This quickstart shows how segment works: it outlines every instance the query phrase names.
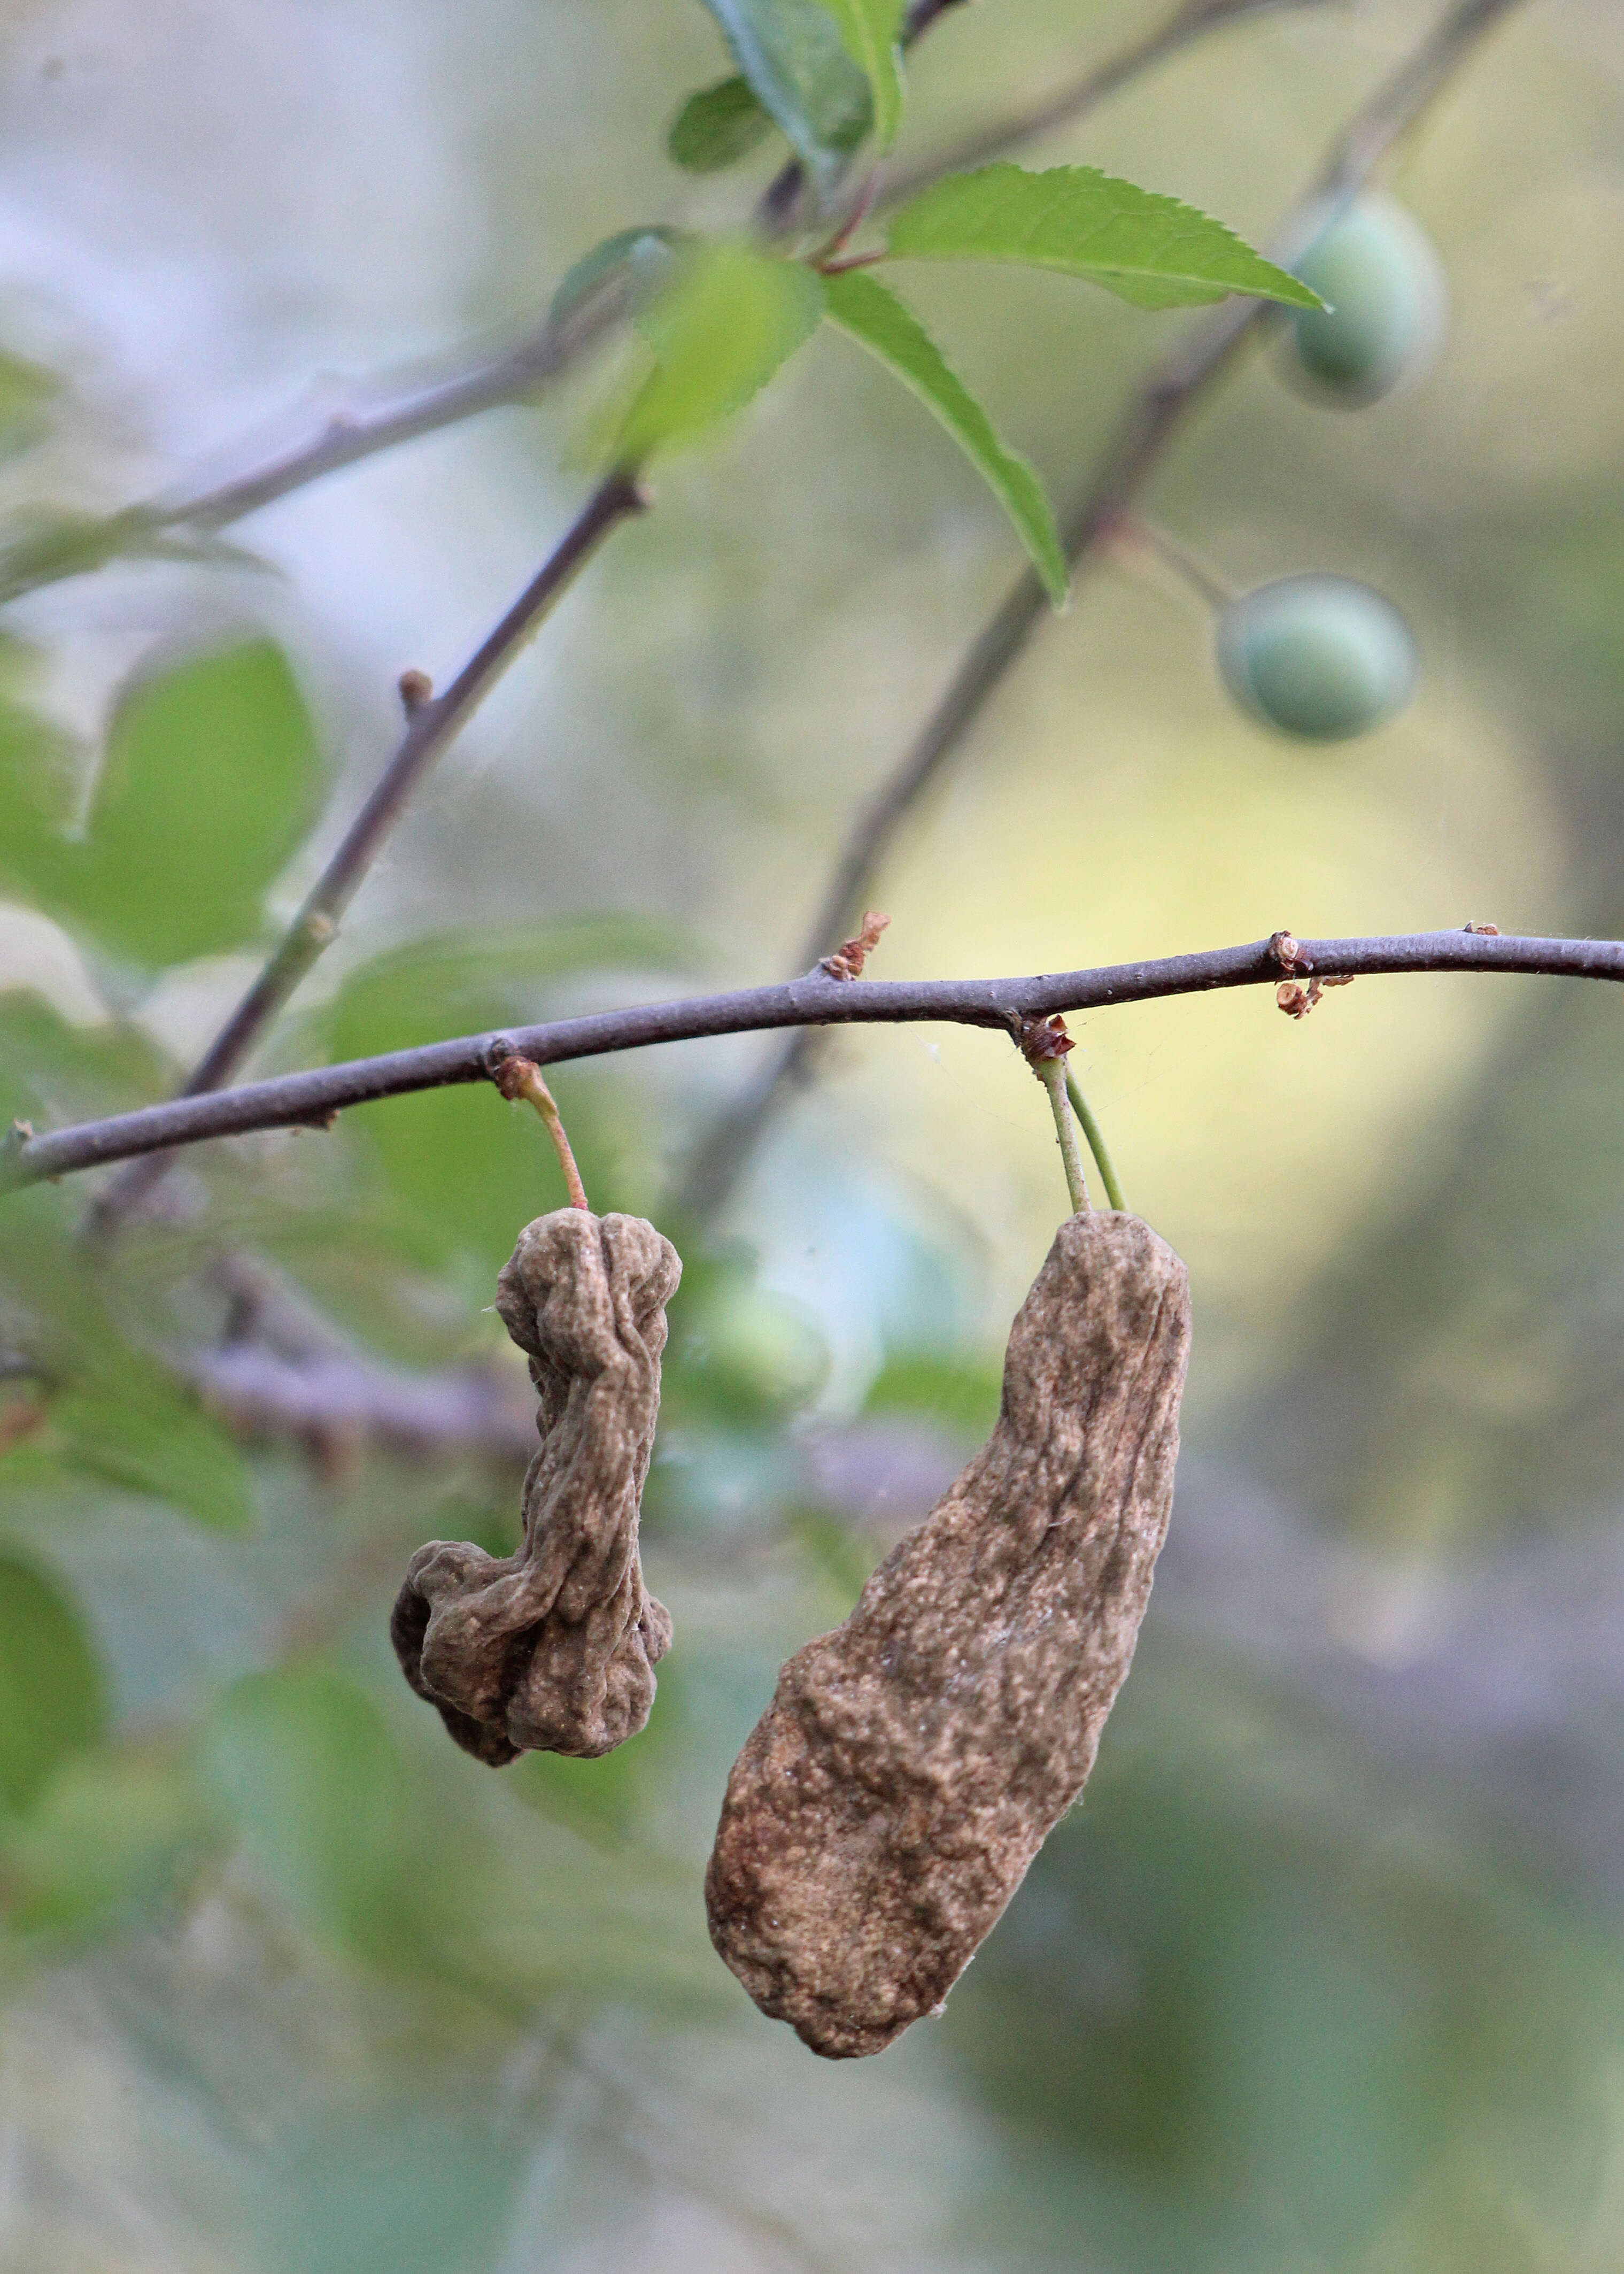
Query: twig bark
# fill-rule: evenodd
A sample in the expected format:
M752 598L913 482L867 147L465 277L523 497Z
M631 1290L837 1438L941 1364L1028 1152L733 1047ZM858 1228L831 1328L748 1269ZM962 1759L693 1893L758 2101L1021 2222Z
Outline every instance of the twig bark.
M913 745L853 823L807 935L796 968L807 968L838 938L873 892L879 870L907 818L956 754L989 698L1049 611L1048 599L1034 573L1021 576L972 644L944 694ZM1231 299L1199 323L1145 381L1063 532L1073 571L1084 565L1118 524L1194 404L1229 366L1244 344L1277 320L1270 303ZM1289 267L1335 212L1358 194L1387 154L1464 64L1479 41L1520 0L1455 0L1428 34L1357 110L1278 233L1271 257ZM816 1039L803 1032L774 1054L756 1081L696 1146L679 1200L685 1211L704 1216L721 1205L781 1096L807 1070ZM1210 8L1199 11L1209 22L1230 11Z
M817 972L786 983L651 1005L470 1036L243 1085L37 1135L16 1128L0 1145L0 1189L11 1188L209 1139L288 1127L325 1126L347 1106L446 1086L493 1080L501 1060L518 1053L542 1066L668 1043L747 1032L846 1024L957 1023L1018 1035L1022 1020L1240 986L1281 985L1287 972L1320 978L1442 972L1494 973L1624 981L1624 941L1501 935L1469 930L1324 940L1292 940L1288 933L1239 946L1068 973L976 981L840 982Z
M298 1359L245 1341L189 1353L175 1361L176 1370L247 1438L297 1436L325 1458L338 1459L350 1448L368 1443L410 1457L474 1452L523 1464L535 1449L534 1402L517 1380L511 1383L493 1373L470 1368L418 1374L327 1351Z
M578 571L615 526L644 506L644 495L631 475L618 471L602 482L566 536L442 696L425 702L413 712L402 739L280 944L190 1076L180 1096L191 1097L217 1089L228 1081L336 933L339 920L426 770L455 735ZM115 1182L96 1203L88 1229L102 1239L155 1186L166 1165L161 1157L146 1160Z

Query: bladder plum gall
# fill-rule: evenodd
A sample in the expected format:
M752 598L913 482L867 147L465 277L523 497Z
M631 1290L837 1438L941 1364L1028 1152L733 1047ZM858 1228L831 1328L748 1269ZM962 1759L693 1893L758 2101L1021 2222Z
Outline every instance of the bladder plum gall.
M1284 368L1293 383L1319 400L1352 409L1372 403L1430 364L1443 335L1447 297L1441 263L1429 238L1407 212L1390 200L1372 196L1360 200L1332 222L1297 264L1296 273L1327 303L1327 310L1298 312L1288 331Z
M1170 1510L1190 1327L1188 1274L1175 1253L1137 1217L1105 1211L1072 1216L1062 1227L1011 1333L999 1418L990 1439L923 1522L878 1567L846 1624L796 1652L730 1775L705 1886L712 1943L763 2012L790 2022L810 2049L829 2059L874 2054L941 2003L1003 1911L1041 1843L1087 1781L1104 1723L1130 1667Z
M1225 684L1237 703L1259 720L1298 739L1327 742L1348 739L1372 730L1402 708L1413 691L1417 671L1414 641L1402 616L1381 594L1357 582L1328 576L1298 576L1262 586L1232 602L1218 619L1217 660Z

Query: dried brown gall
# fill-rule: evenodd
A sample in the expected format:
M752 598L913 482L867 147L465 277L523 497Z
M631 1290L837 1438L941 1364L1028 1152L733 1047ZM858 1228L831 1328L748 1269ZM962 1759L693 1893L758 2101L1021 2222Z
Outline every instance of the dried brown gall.
M541 1443L524 1481L523 1542L515 1555L498 1559L469 1543L432 1541L413 1555L391 1620L391 1637L409 1683L438 1709L455 1742L494 1767L530 1749L587 1757L603 1754L644 1728L656 1690L653 1668L671 1643L670 1615L645 1590L638 1547L639 1505L655 1435L667 1304L681 1273L677 1252L649 1222L619 1214L599 1217L570 1207L527 1224L498 1281L497 1308L512 1338L530 1357Z
M1047 1834L1078 1796L1093 1765L1101 1728L1129 1668L1170 1508L1190 1326L1187 1272L1169 1247L1135 1216L1097 1211L1065 1222L1014 1325L1006 1355L1002 1408L993 1435L930 1515L874 1572L847 1623L796 1653L731 1773L705 1886L712 1942L757 2004L829 2058L873 2054L941 2002L1010 1900Z

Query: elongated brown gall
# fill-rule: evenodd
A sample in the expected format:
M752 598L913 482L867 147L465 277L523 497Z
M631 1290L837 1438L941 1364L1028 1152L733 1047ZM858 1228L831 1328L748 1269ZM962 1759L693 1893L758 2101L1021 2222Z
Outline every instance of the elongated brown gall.
M530 1749L586 1757L601 1755L644 1728L656 1690L653 1668L671 1643L670 1615L645 1589L639 1555L639 1510L657 1420L667 1305L681 1268L675 1249L645 1220L568 1208L527 1224L498 1281L497 1307L512 1338L530 1357L541 1443L524 1481L524 1537L515 1555L497 1559L472 1543L432 1541L413 1555L391 1620L391 1638L410 1687L438 1708L453 1738L478 1758L500 1767Z
M715 1947L764 2013L789 2021L814 2052L833 2058L875 2053L942 2001L1010 1900L1048 1832L1078 1796L1094 1763L1101 1728L1129 1668L1169 1513L1190 1329L1187 1272L1173 1251L1136 1216L1103 1210L1065 1222L1013 1327L1006 1356L1001 1414L991 1437L928 1518L879 1565L846 1624L795 1653L731 1773L705 1886Z

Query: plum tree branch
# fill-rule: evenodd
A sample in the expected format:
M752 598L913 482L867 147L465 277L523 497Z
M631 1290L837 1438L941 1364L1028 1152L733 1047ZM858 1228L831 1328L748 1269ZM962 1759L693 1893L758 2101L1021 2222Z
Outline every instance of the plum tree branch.
M632 475L618 470L602 481L566 535L442 696L425 701L410 714L404 735L278 945L194 1069L180 1095L187 1098L218 1089L230 1078L337 932L339 920L423 776L458 732L591 554L619 523L644 507L645 498ZM141 1161L101 1195L91 1217L90 1231L105 1238L156 1184L166 1165L159 1156Z
M879 870L906 821L959 749L992 695L1049 611L1039 578L1028 569L1018 580L970 646L949 686L912 746L854 818L803 942L797 968L814 963L873 897ZM1143 383L1062 532L1074 573L1109 540L1194 405L1233 363L1243 344L1276 321L1277 311L1263 301L1231 299L1198 323ZM1332 214L1359 193L1393 147L1453 79L1483 36L1521 0L1455 0L1430 31L1354 113L1277 234L1271 257L1289 267ZM695 1148L680 1195L684 1209L703 1215L720 1206L778 1101L807 1069L816 1038L803 1031L785 1045ZM1229 11L1189 10L1209 22Z
M216 1088L230 1079L334 936L338 919L420 779L585 558L642 500L630 477L617 472L605 478L566 538L442 698L424 705L278 948L189 1077L181 1095L193 1096ZM1178 14L1067 92L1066 105L1072 116L1210 26L1282 0L1188 0ZM192 525L211 531L287 491L293 468L286 462L193 504ZM157 1156L133 1166L99 1197L87 1226L93 1237L106 1239L153 1191L164 1174L164 1160ZM339 432L321 443L323 470L351 462L356 434ZM908 18L908 36L915 37L957 0L917 0ZM771 226L789 227L787 212ZM456 398L455 384L440 395ZM771 210L771 191L762 210Z
M546 317L505 344L389 399L327 418L315 433L222 482L162 495L121 508L64 544L51 525L0 547L0 605L42 586L101 567L117 554L214 535L302 488L382 453L498 408L531 402L621 322L627 311L624 279L611 275L575 307ZM881 192L884 206L961 166L1077 120L1125 84L1212 29L1258 15L1325 4L1327 0L1188 0L1165 26L1137 39L1039 106L1022 109L1010 118L895 177ZM756 231L771 239L785 237L795 225L804 174L792 159L761 196L753 216ZM906 30L910 45L962 0L915 0Z
M1503 935L1472 930L1290 942L1287 933L1243 945L1058 974L971 981L838 981L817 970L788 983L591 1014L468 1036L182 1098L41 1135L18 1126L0 1147L0 1188L10 1189L212 1139L290 1127L326 1126L343 1108L446 1086L493 1081L501 1061L515 1053L544 1066L666 1043L748 1032L853 1024L954 1023L1017 1035L1020 1020L1310 976L1329 978L1452 972L1624 980L1624 941Z

